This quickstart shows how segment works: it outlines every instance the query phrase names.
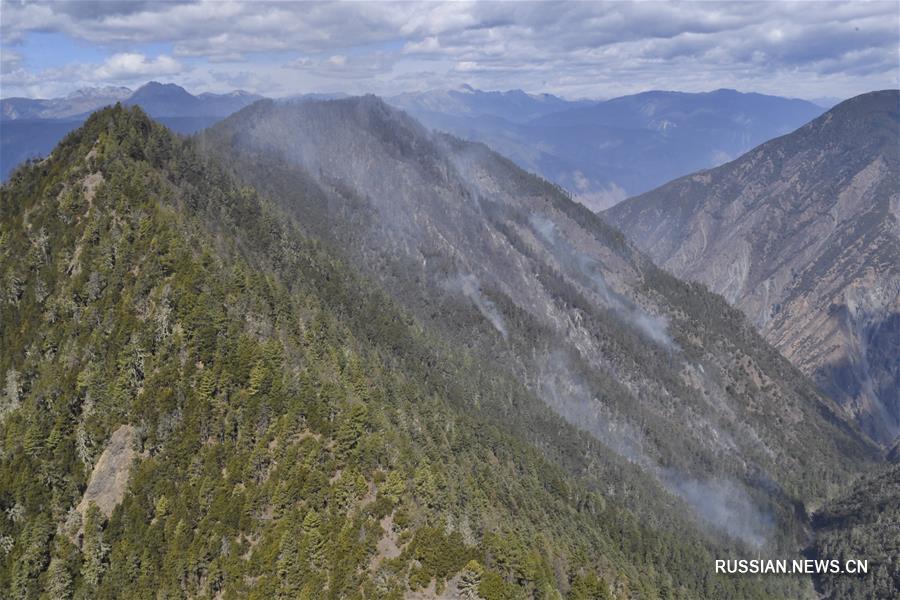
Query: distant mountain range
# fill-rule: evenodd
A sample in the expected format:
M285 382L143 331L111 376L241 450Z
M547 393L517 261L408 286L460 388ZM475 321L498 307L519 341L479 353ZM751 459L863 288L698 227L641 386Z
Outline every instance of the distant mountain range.
M592 210L604 209L629 196L649 190L679 176L727 162L762 142L795 129L821 114L824 108L810 102L723 89L707 93L653 91L600 102L568 101L550 95L530 95L521 91L487 92L469 89L406 94L386 99L435 129L446 131L470 140L483 142L523 167L561 185Z
M866 94L844 102L797 131L764 144L727 165L685 177L613 207L603 215L663 267L682 278L702 282L742 310L773 345L842 403L872 437L888 444L900 431L900 152L900 91L890 90Z
M64 97L49 99L37 99L17 97L7 98L0 100L0 117L4 120L41 119L62 119L82 116L99 108L125 99L132 95L132 90L126 87L104 86L106 87L85 88L77 90Z
M40 119L84 119L92 112L102 107L119 102L128 105L139 105L151 117L168 117L227 116L263 97L240 90L222 94L206 93L194 95L177 85L152 81L133 91L126 87L101 87L80 89L64 97L50 99L8 98L0 100L0 115L4 121Z
M82 89L61 98L47 99L9 98L0 100L0 176L4 181L13 168L26 159L48 154L61 138L84 122L89 114L102 107L121 102L126 105L140 105L148 114L177 132L190 133L206 127L261 98L257 95L242 91L220 94L205 93L194 96L178 85L150 82L133 91L125 87L103 87Z
M598 102L587 100L571 101L549 94L528 94L521 90L501 91L481 91L464 84L459 89L441 90L400 94L386 99L389 103L406 111L422 119L423 115L437 120L447 116L475 118L492 117L515 123L524 123L557 112L579 107L594 105Z
M654 91L605 101L569 100L548 94L530 94L521 90L483 91L464 85L456 89L406 93L387 98L387 102L408 112L430 128L445 131L469 140L483 142L521 166L561 186L594 211L604 209L629 196L645 192L679 176L726 162L764 141L795 129L822 113L824 108L811 102L725 90L703 93ZM93 111L118 101L141 106L150 115L178 132L189 133L206 127L261 98L248 92L193 95L177 85L151 82L134 91L120 87L87 88L57 99L11 98L0 100L0 117L3 123L0 175L5 179L12 168L26 158L45 155L55 143ZM287 103L340 98L344 94L304 94L280 100Z

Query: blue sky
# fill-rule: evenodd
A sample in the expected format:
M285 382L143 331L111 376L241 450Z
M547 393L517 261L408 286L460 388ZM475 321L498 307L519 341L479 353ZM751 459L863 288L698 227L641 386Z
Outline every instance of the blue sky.
M522 89L574 97L604 98L651 89L702 91L724 87L805 98L844 98L867 91L900 86L900 2L579 2L575 3L505 2L348 3L276 2L96 0L45 3L3 0L0 15L0 94L4 96L53 97L87 86L116 85L135 87L151 79L181 84L193 92L242 89L276 97L308 92L392 93L459 86L465 83L484 89Z

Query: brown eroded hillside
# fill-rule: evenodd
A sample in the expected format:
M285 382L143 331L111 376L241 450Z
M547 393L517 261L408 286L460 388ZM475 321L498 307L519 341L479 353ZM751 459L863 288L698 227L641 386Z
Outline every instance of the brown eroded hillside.
M608 210L604 216L663 267L678 276L703 283L743 311L770 343L843 405L872 437L887 444L900 432L900 142L898 138L900 91L890 90L864 94L843 103L797 131L764 144L725 166L684 177Z

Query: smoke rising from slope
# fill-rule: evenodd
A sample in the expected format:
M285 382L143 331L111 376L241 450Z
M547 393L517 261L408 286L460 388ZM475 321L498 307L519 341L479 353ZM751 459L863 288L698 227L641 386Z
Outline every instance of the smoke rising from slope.
M488 320L497 331L506 339L508 334L505 322L499 310L494 303L483 295L477 278L472 274L458 276L445 282L444 287L462 294L471 300L483 317Z
M600 401L591 391L586 381L574 372L564 352L556 351L545 357L538 375L538 389L543 401L568 422L589 433L616 453L634 463L647 467L654 465L654 461L645 455L642 448L643 440L639 432L614 413L610 406Z
M568 422L587 432L621 457L641 467L671 493L683 500L701 521L730 536L756 548L763 547L770 535L774 520L769 514L758 506L739 482L720 477L702 480L691 477L676 469L660 465L641 432L628 423L609 406L591 392L589 384L575 370L564 352L556 351L545 356L538 378L538 389L542 399Z
M647 338L661 346L670 349L677 349L676 345L668 333L668 323L664 316L651 315L642 308L610 288L595 260L577 251L558 237L555 222L538 215L530 215L530 223L538 234L551 248L557 258L576 272L581 274L595 291L603 298L606 305L618 318L643 334Z
M661 480L669 490L685 500L701 518L729 535L757 548L764 546L774 524L773 518L758 507L748 493L733 481L726 479L715 479L701 480L688 478L671 469L662 469Z

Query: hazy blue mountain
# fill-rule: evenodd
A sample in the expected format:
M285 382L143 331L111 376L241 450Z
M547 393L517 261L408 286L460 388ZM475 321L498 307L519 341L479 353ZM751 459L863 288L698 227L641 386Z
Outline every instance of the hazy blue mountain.
M392 103L410 112L428 126L483 143L514 160L520 166L537 173L569 190L576 198L593 210L604 209L631 195L645 192L677 177L727 162L762 142L791 131L823 113L823 108L810 102L729 90L719 90L707 93L690 93L653 91L586 105L569 103L553 97L542 103L533 95L522 109L523 99L519 94L474 92L473 98L490 97L489 109L465 109L472 105L460 101L462 108L451 100L466 99L466 94L453 92L421 94L416 100L392 98ZM536 112L547 107L546 114L525 120L527 111Z
M432 114L436 119L443 116L472 118L487 117L498 117L506 121L521 123L560 111L595 104L591 101L571 101L549 94L529 94L521 90L499 91L484 91L475 89L468 85L464 85L456 89L448 90L434 90L416 93L405 93L386 99L389 103L416 115Z
M5 182L13 169L27 159L46 156L53 147L68 133L81 125L82 120L66 119L23 119L17 120L3 121L0 125L0 175Z
M202 100L188 92L183 88L174 84L163 84L152 81L137 89L129 98L123 102L127 105L138 105L151 116L194 116L202 110Z
M810 99L811 102L824 108L829 109L833 107L841 102L847 98L843 98L828 96L823 97L819 97Z
M536 120L534 124L543 126L600 125L624 129L647 129L659 131L671 131L685 128L697 131L726 131L739 142L746 143L756 137L772 137L766 132L785 133L792 130L782 122L806 119L818 109L811 102L752 93L743 93L728 89L720 89L709 93L690 93L666 91L653 91L612 99L594 106L572 109Z
M157 120L178 133L189 134L202 129L260 99L260 96L240 90L223 94L203 93L195 96L176 84L163 84L153 81L132 92L129 88L115 87L85 88L61 98L49 99L12 98L0 100L2 123L0 130L0 179L5 180L13 169L26 159L46 156L65 135L82 124L89 113L99 108L119 102L128 105L138 105Z
M240 90L225 94L204 93L197 96L191 94L176 84L163 84L152 81L137 89L124 103L128 105L138 105L152 117L225 117L263 97Z
M207 92L202 93L197 96L203 101L206 107L205 114L230 114L258 100L263 98L263 96L242 90L236 90L234 91L220 94Z
M83 88L75 91L63 97L48 99L39 99L15 97L0 100L0 117L3 121L29 119L63 119L81 116L102 107L127 98L133 93L128 87L105 86L103 87Z

